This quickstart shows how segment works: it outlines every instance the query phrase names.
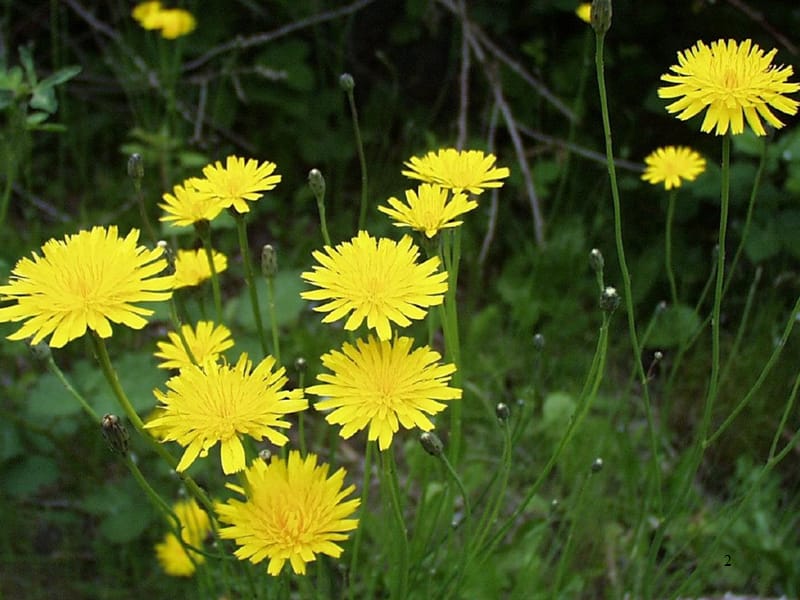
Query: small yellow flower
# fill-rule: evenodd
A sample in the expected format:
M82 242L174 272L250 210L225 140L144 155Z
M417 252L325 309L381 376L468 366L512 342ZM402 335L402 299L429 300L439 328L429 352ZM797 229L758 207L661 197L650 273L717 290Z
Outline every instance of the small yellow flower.
M190 178L180 185L174 186L172 194L168 193L163 194L164 203L158 205L166 212L159 220L168 223L173 226L189 226L202 221L211 221L218 216L225 206L220 200L212 198L209 194L202 193L197 190L196 185L198 178Z
M196 364L202 365L209 361L216 361L224 351L234 346L230 330L223 325L215 325L209 321L200 321L195 328L188 324L181 326L181 333L194 358L194 363L187 352L183 342L177 332L169 332L168 337L169 341L162 341L157 343L158 350L154 355L162 360L158 366L163 369L182 369Z
M468 200L466 195L462 193L456 193L447 201L450 194L448 190L437 185L424 183L419 186L417 191L411 190L405 192L407 205L392 197L387 201L391 207L379 206L378 210L390 216L397 227L410 227L415 230L423 232L428 238L434 237L441 229L456 227L464 222L453 220L478 206L475 200Z
M0 308L0 322L25 322L18 331L8 336L12 341L32 337L33 346L52 334L49 345L58 348L92 330L103 339L112 336L111 322L141 330L148 322L143 317L154 313L151 309L142 308L134 303L168 300L172 295L173 277L160 275L168 267L161 248L151 249L137 245L139 231L134 229L124 238L119 238L116 225L108 228L97 227L71 235L62 240L51 239L43 245L41 256L34 252L32 258L22 258L13 269L8 284L0 286L0 300L16 302Z
M706 169L706 160L698 153L691 148L679 146L666 146L655 150L645 158L646 169L641 179L655 185L663 182L666 190L680 187L683 180L692 181Z
M275 445L283 446L289 439L276 428L290 428L290 423L280 418L287 414L304 410L308 407L302 390L287 391L281 389L288 380L283 367L274 372L275 359L269 355L253 369L247 354L242 354L235 366L208 361L201 367L190 365L182 369L178 375L168 380L166 393L157 389L153 392L165 411L144 426L162 432L162 441L175 441L186 449L176 469L179 473L185 470L199 457L206 457L210 448L219 442L223 472L228 474L245 469L245 453L240 436L247 435L259 441L265 437Z
M166 39L175 39L192 32L196 27L196 21L193 15L187 11L175 8L177 9L162 10L159 15L161 35Z
M283 177L279 174L273 174L276 168L275 164L269 161L259 164L258 160L252 159L247 160L234 156L228 156L224 168L219 160L213 165L207 165L203 170L204 178L195 181L198 190L221 202L223 207L231 207L239 213L249 212L248 201L257 201L264 192L274 189Z
M447 386L456 368L453 364L439 365L440 354L427 346L411 351L413 339L401 336L393 341L379 341L370 335L367 341L357 340L355 347L346 342L341 351L332 351L322 356L322 364L334 373L322 373L316 378L323 383L307 388L309 393L324 397L314 405L317 410L334 410L325 417L329 423L343 425L340 435L346 439L368 426L368 440L378 440L380 450L387 450L400 426L409 429L416 427L428 432L435 427L428 417L445 409L444 401L460 399L462 394L460 389Z
M136 5L132 11L132 17L146 29L158 29L158 27L155 23L154 17L163 9L160 1L146 1Z
M492 154L485 155L482 151L475 150L459 151L453 148L429 152L423 157L413 157L404 163L409 169L401 172L408 177L430 183L435 183L456 193L464 191L475 194L480 194L488 188L498 188L503 186L503 179L508 177L510 173L509 169L504 167L500 168L494 166L497 158Z
M585 22L591 24L591 2L588 3L582 3L576 8L575 12L578 17Z
M189 287L198 285L203 282L211 278L212 274L207 255L203 248L195 250L178 250L175 259L175 288ZM222 253L212 250L214 268L217 274L221 273L227 269L227 257Z
M777 52L776 48L766 53L749 39L739 44L733 40L712 42L710 47L700 41L687 50L678 53L678 64L670 67L671 72L661 76L661 80L674 85L659 88L658 95L662 98L678 98L666 107L669 113L677 113L677 119L687 120L706 109L701 131L722 136L730 130L732 134L742 134L745 119L757 136L767 134L761 122L761 116L776 129L784 126L771 109L790 115L796 114L799 102L784 95L798 91L800 84L786 81L794 73L791 66L773 66L772 61Z
M156 544L155 550L158 561L166 574L175 577L189 577L194 574L197 565L202 564L206 558L201 554L192 550L187 550L173 532L166 534L162 542ZM201 547L205 538L211 531L209 515L199 507L195 500L190 499L176 502L172 508L181 525L181 537L186 544L195 547Z
M347 532L357 529L358 519L351 518L361 502L358 498L344 500L355 490L355 486L344 486L345 471L341 468L328 477L329 465L317 465L317 455L309 454L304 460L297 451L291 451L287 460L273 456L269 465L261 460L255 461L245 472L246 483L244 488L229 487L244 494L246 501L231 499L215 506L220 522L229 526L220 529L220 538L233 539L239 547L234 553L237 558L257 564L269 558L268 573L277 577L288 559L295 574L305 575L307 563L315 560L317 554L325 554L334 558L341 557L342 547L337 543L347 539Z
M321 321L326 323L336 321L349 315L343 328L354 331L366 319L368 328L375 329L380 339L391 339L391 322L403 327L410 325L412 320L424 319L428 307L441 304L447 288L447 272L437 272L440 262L436 256L420 264L416 262L419 255L419 249L406 234L398 243L386 238L374 239L364 230L357 236L332 248L326 245L323 251L314 251L313 255L319 264L314 266L313 271L301 273L301 278L320 289L300 293L302 298L313 301L328 301L322 305L313 307L315 311L329 313Z

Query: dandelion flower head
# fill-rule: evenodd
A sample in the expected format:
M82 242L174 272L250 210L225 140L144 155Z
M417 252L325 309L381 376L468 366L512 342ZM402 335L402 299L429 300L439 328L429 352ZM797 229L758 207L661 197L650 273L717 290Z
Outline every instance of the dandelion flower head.
M448 190L436 184L423 183L416 190L405 190L406 204L394 197L390 197L387 201L390 206L379 206L378 210L386 214L394 220L394 224L399 227L409 227L415 230L423 232L429 239L433 237L442 229L460 226L464 221L454 220L459 216L476 208L478 204L473 200L468 200L466 195L462 193L454 193L451 198Z
M225 474L237 473L245 468L245 453L241 439L245 434L257 440L266 438L275 445L282 446L289 440L279 429L290 428L290 423L282 418L287 414L305 410L308 406L301 390L281 390L287 380L283 366L273 373L275 358L268 356L254 368L246 354L242 354L235 366L208 361L201 367L193 365L183 368L178 375L168 380L166 393L157 389L153 392L165 411L144 426L161 432L163 441L175 441L186 449L175 470L183 472L199 457L205 457L211 447L219 442L222 467Z
M326 301L321 305L313 307L315 311L328 313L321 321L333 322L348 316L344 326L348 330L356 330L366 318L367 326L376 331L380 339L389 339L391 335L391 322L406 328L414 320L423 319L428 307L441 304L447 288L447 272L437 272L440 262L437 256L418 264L419 249L406 234L399 242L386 238L375 239L364 230L355 237L332 248L326 245L324 251L316 251L312 254L319 264L314 266L312 271L302 273L301 278L320 289L302 292L300 297L313 301Z
M189 577L194 574L197 565L202 564L206 558L201 554L188 549L184 547L174 533L170 532L155 547L156 556L162 568L167 575L178 577ZM176 502L173 506L172 510L180 522L182 539L186 544L196 547L201 547L206 537L211 531L209 515L198 505L194 499L189 499Z
M231 207L239 213L250 212L248 201L257 201L264 192L274 189L283 177L279 174L274 174L277 165L268 161L260 163L255 159L245 159L231 155L227 157L225 167L218 161L213 165L207 165L203 170L204 178L199 179L196 184L200 191L221 202L224 207Z
M401 336L393 341L382 341L370 336L367 340L357 340L355 347L346 342L341 351L335 350L322 356L322 365L333 372L320 374L317 378L321 383L307 388L308 393L324 397L314 405L317 410L333 410L325 416L328 423L342 425L340 435L345 439L368 427L368 440L378 440L380 450L388 449L400 426L406 429L418 428L428 432L435 427L428 417L446 409L445 401L460 399L463 391L447 386L456 369L453 364L439 364L440 354L426 346L412 351L413 339Z
M693 47L678 53L678 64L670 67L671 72L661 76L661 80L671 84L658 89L659 98L677 99L666 107L669 113L677 113L677 119L686 120L706 110L700 131L718 135L743 133L745 120L756 134L762 136L766 134L761 118L777 129L784 125L774 113L773 109L788 115L796 114L799 102L785 95L798 91L800 84L787 81L793 73L792 66L776 66L771 63L778 50L766 52L748 39L740 43L733 40L717 40L709 46L699 40Z
M216 325L209 321L199 321L195 328L188 324L182 325L181 332L185 341L191 352L191 358L188 353L180 336L177 332L169 332L167 341L161 341L157 343L158 352L154 353L156 357L162 359L158 366L163 369L183 369L197 364L202 365L209 361L216 361L228 349L234 346L230 330L224 325Z
M693 181L706 169L706 161L701 155L691 148L680 146L665 146L657 149L645 158L646 169L642 176L643 180L655 185L663 183L666 190L680 187L683 181Z
M0 300L14 303L0 308L0 322L24 322L20 329L7 337L13 341L31 337L33 346L51 335L49 345L58 348L92 330L103 339L112 336L111 323L118 323L134 329L142 329L147 323L146 317L154 312L135 303L168 300L172 295L173 277L161 275L167 267L162 248L150 249L138 245L139 231L133 228L125 238L119 237L117 227L97 227L67 236L62 240L51 239L42 246L42 254L33 253L32 258L21 258L13 269L8 284L0 286Z
M244 494L247 500L230 499L225 503L217 503L215 508L221 523L228 526L220 528L220 538L234 540L239 548L234 552L237 558L257 564L268 558L268 573L276 577L288 560L295 574L305 575L307 563L315 560L317 554L325 554L334 558L341 557L342 547L337 543L347 539L347 532L357 529L358 519L351 518L361 502L358 498L346 499L355 489L354 485L344 486L345 471L341 468L328 477L329 465L318 465L316 456L310 453L304 460L297 451L291 451L287 460L274 455L269 464L261 460L255 461L245 472L245 488L230 487Z
M212 274L207 254L204 249L190 250L181 250L177 252L175 259L175 288L190 287L195 286L211 278ZM227 257L221 253L214 250L212 252L215 273L219 274L227 269Z
M198 192L196 185L200 178L189 178L182 184L174 186L172 194L168 193L163 194L164 203L158 205L165 213L159 220L178 227L189 226L206 221L211 221L217 217L225 206L219 199L213 198L209 194Z
M474 150L459 151L453 148L447 148L429 152L424 157L413 157L404 163L408 170L403 170L402 174L410 178L430 183L434 183L451 190L455 193L464 192L479 194L489 188L498 188L505 184L502 180L508 177L510 173L509 169L504 167L495 167L496 157L492 154L486 154L482 151Z
M165 39L175 39L192 32L196 27L196 20L190 12L179 8L169 9L164 9L159 1L149 1L138 4L131 13L133 17L145 30L159 30Z
M582 3L576 8L575 13L580 19L589 24L591 23L591 2Z

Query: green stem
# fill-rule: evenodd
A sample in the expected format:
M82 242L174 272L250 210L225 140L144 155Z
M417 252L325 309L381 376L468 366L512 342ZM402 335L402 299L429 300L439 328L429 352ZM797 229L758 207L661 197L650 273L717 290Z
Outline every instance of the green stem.
M361 501L359 509L359 526L356 530L353 543L352 552L348 576L349 583L348 590L348 595L351 600L355 600L355 587L353 584L356 578L357 568L359 564L358 557L365 527L364 521L364 517L368 510L369 493L371 485L372 465L372 459L374 451L374 442L368 442L366 446L363 480L362 479Z
M367 168L364 151L362 137L360 131L357 109L355 101L353 88L347 88L346 93L353 123L354 134L356 142L357 151L359 159L361 175L361 198L358 225L358 231L364 230L365 226L368 200L368 183Z
M778 442L779 441L784 428L794 406L794 403L800 389L800 372L798 372L783 414L780 422L777 428L770 448L769 457L770 461L775 455Z
M47 359L47 364L48 368L59 380L65 388L79 403L84 412L97 424L101 423L101 418L94 410L80 393L75 389L55 362L51 354Z
M144 429L144 424L132 405L122 387L117 374L112 364L103 338L92 332L91 338L93 342L95 353L103 373L111 388L129 420L145 442L174 470L178 463L176 459ZM184 473L178 473L189 491L206 509L210 515L214 515L214 507L208 496L196 483L193 479Z
M669 193L668 202L667 215L665 229L665 266L669 282L672 306L677 307L678 301L677 288L672 263L672 232L677 191L675 188Z
M393 587L391 597L400 600L405 600L407 596L409 567L409 549L407 529L403 515L400 499L400 494L393 451L391 445L387 451L381 451L383 488L385 493L388 493L388 501L395 524L395 534L391 542L393 547L397 552L396 576Z
M631 346L633 351L635 368L640 380L649 433L651 472L657 497L656 510L661 513L663 505L661 482L661 467L658 448L657 435L650 398L648 381L641 359L642 352L637 333L630 276L625 255L622 233L622 221L618 186L613 155L613 148L604 72L604 34L597 33L596 38L596 48L595 59L605 141L606 158L611 187L614 215L615 238L619 264L623 281L625 302Z
M452 387L461 388L462 381L459 332L458 327L458 307L456 295L458 284L458 277L461 249L461 232L459 228L454 231L445 232L442 236L442 245L441 250L444 267L448 275L448 286L442 308L442 324L447 359L454 364L456 368L452 378ZM461 456L462 430L462 402L455 402L450 405L451 428L448 454L452 463L458 464Z
M278 365L281 364L280 348L276 312L274 277L267 277L266 280L268 299L268 305L270 320L270 325L272 337L273 351L273 355Z
M739 355L739 351L749 320L751 314L756 293L763 271L762 267L758 266L752 283L749 289L742 315L733 344L731 345L728 358L723 367L720 376L720 386L726 381L731 369L735 363L735 358Z
M251 262L246 226L244 215L236 213L235 217L237 225L238 239L244 267L246 283L249 290L249 294L255 322L263 354L268 355L269 351L262 321L257 290Z
M204 227L200 232L201 239L209 265L215 310L215 317L218 324L223 324L222 310L221 289L218 275L213 258L213 250L211 242L210 231L208 227Z

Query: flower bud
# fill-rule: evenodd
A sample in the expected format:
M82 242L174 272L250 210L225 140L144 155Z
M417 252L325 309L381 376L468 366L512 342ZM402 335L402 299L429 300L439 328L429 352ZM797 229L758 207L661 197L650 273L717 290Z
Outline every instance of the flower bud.
M278 271L277 254L273 246L269 244L267 244L262 247L261 262L262 273L265 279L273 279Z
M134 153L129 156L127 167L127 172L129 177L136 181L141 181L144 176L144 167L143 160L140 154Z
M510 415L510 409L508 405L502 402L501 402L496 405L495 409L495 413L498 420L502 423L506 422Z
M620 297L615 287L607 286L602 292L599 303L600 307L604 312L611 313L616 310L620 303Z
M267 463L269 463L270 460L272 456L272 452L269 449L265 448L258 452L258 455L260 459Z
M50 358L52 354L50 346L45 342L41 342L30 347L33 357L42 362L47 362Z
M612 4L611 0L593 0L590 12L590 22L597 35L603 35L610 29L612 17Z
M307 369L307 361L302 357L298 357L294 363L294 367L296 371L300 374L304 374Z
M590 255L589 260L591 268L597 273L602 272L604 267L604 258L600 250L595 248L590 251Z
M444 448L443 442L441 440L434 432L423 432L420 436L419 440L426 452L433 456L438 456L442 455Z
M354 79L351 74L347 73L343 73L339 79L339 83L342 90L348 93L353 91L355 84Z
M596 473L602 470L604 463L603 459L601 457L597 457L593 462L591 467L591 471L592 473Z
M128 449L129 435L127 430L121 422L118 416L111 414L105 414L101 420L101 427L104 438L112 451L124 456Z
M545 345L545 337L540 333L538 333L533 336L533 343L536 350L540 352L544 349Z
M308 178L308 182L313 194L319 203L324 198L326 189L325 180L322 174L318 169L314 168L309 171Z
M159 240L156 245L162 250L164 258L167 262L167 266L163 274L170 275L174 275L176 271L175 266L175 255L168 243L164 240Z

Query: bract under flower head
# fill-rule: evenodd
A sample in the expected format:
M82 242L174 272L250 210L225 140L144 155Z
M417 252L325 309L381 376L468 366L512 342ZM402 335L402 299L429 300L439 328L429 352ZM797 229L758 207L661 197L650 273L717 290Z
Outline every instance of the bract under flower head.
M410 178L436 184L449 189L456 193L465 192L480 194L487 189L503 187L503 179L508 177L510 173L509 169L504 167L495 167L496 157L492 154L486 154L482 151L474 150L459 151L453 148L447 148L429 152L424 157L413 157L404 163L409 170L405 170L401 173Z
M168 267L161 248L151 249L137 245L139 231L133 228L125 238L119 238L117 226L97 227L67 236L62 240L51 239L42 246L42 255L33 252L32 258L22 258L13 269L8 284L0 286L0 300L15 302L0 308L0 322L25 322L18 331L10 335L8 339L19 340L31 337L34 346L50 335L50 346L58 348L92 330L103 339L112 336L111 323L118 323L138 330L148 324L144 317L153 313L151 309L142 308L135 303L168 300L172 295L173 277L160 275Z
M193 365L185 367L178 375L167 380L167 393L153 390L164 411L146 424L145 428L154 428L161 432L162 441L176 441L186 449L176 469L179 473L186 470L198 456L205 457L210 448L219 442L223 472L228 474L245 469L245 455L241 437L247 435L257 440L265 437L274 444L283 446L289 439L278 430L289 428L291 423L281 418L287 414L304 410L308 407L302 390L281 390L287 379L283 366L273 373L275 359L269 355L253 369L247 354L242 354L235 366L208 361L201 367Z
M645 158L646 169L642 176L643 180L655 185L663 183L666 190L680 187L683 180L692 181L706 169L706 160L698 153L691 148L679 146L666 146L655 150Z
M358 340L354 346L346 342L341 351L332 351L322 356L322 364L333 373L322 373L317 378L320 384L309 387L306 391L324 398L314 405L317 410L334 410L325 416L329 423L342 425L340 436L346 439L368 426L368 440L377 440L381 450L387 449L400 426L409 429L416 427L429 432L434 426L427 415L433 415L445 409L444 401L461 399L462 389L447 387L456 367L452 364L438 365L441 355L427 346L412 351L413 339L401 336L393 341L380 341L371 336L366 341Z
M422 319L426 314L426 308L441 304L447 288L447 272L437 272L440 261L436 256L420 264L416 262L420 252L407 235L398 242L385 238L375 239L363 230L356 237L333 248L326 246L323 251L316 251L312 254L319 264L314 266L312 271L302 273L300 277L320 289L300 293L302 298L313 301L327 301L313 310L329 313L321 321L332 322L348 316L344 326L348 330L356 330L366 318L368 328L375 329L380 339L390 339L392 322L404 328L411 324L411 319Z
M352 485L344 487L345 470L341 468L328 477L329 465L317 465L317 457L310 453L304 460L297 451L291 451L287 460L274 455L269 464L258 459L245 471L245 501L233 499L215 506L220 522L228 526L220 529L220 538L234 540L239 547L235 552L237 558L257 564L269 558L268 573L277 577L288 559L295 574L306 574L306 564L315 560L317 554L325 554L334 558L341 557L342 547L337 543L347 539L347 533L357 528L359 520L351 518L361 502L358 498L345 500L356 488Z
M198 190L221 202L224 207L231 207L239 213L250 212L248 201L256 201L267 191L274 189L283 177L279 174L274 174L276 164L268 161L260 163L255 159L246 159L231 155L227 157L225 167L218 161L213 165L207 165L203 170L204 178L195 181Z
M478 206L477 202L473 200L468 200L466 195L462 193L454 193L451 198L448 190L436 184L430 184L422 183L417 190L405 190L406 204L393 197L386 200L391 207L379 206L378 210L390 216L397 227L410 227L415 230L423 232L428 238L434 237L441 229L457 227L464 222L455 219L461 215L472 210Z
M767 53L748 39L743 42L719 40L711 43L710 47L700 40L691 48L678 53L678 64L669 68L673 72L661 75L661 80L673 84L659 88L658 94L660 98L677 99L666 107L670 113L677 113L677 119L687 120L705 110L701 131L723 135L729 131L733 134L742 134L745 119L757 136L766 135L761 118L777 129L784 126L771 109L793 116L797 111L799 102L785 95L798 91L800 84L787 81L794 71L791 66L773 66L772 60L778 51L774 49Z

